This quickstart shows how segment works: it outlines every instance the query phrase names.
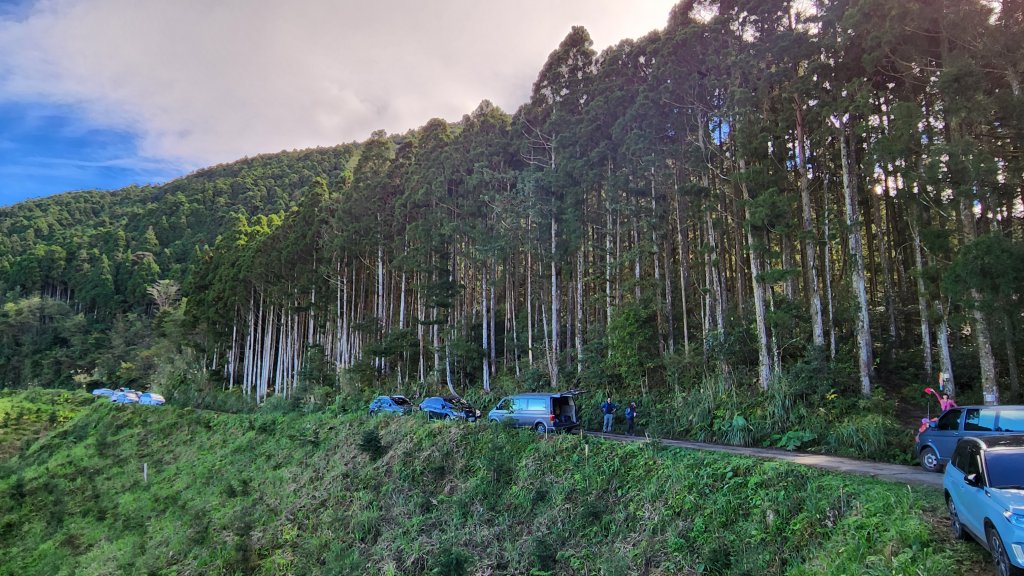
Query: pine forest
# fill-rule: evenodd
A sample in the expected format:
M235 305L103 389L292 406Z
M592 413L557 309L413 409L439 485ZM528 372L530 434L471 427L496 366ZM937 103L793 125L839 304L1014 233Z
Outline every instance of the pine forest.
M528 102L510 114L485 101L459 121L432 120L403 134L372 133L364 142L260 156L202 170L164 185L69 193L0 210L0 388L132 386L245 402L306 401L350 385L366 394L387 390L487 397L493 389L571 389L652 398L664 416L685 405L712 424L689 432L747 443L756 437L759 417L775 433L794 430L800 409L809 417L832 399L892 416L895 404L938 382L957 399L993 404L1021 401L1020 368L1024 305L1024 0L724 0L713 2L685 0L673 9L663 29L597 52L586 29L574 27L540 69ZM677 414L660 422L672 432L698 425Z

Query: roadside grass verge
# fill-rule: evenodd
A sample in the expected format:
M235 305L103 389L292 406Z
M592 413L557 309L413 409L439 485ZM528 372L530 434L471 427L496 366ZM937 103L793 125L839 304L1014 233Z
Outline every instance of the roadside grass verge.
M0 476L0 575L124 574L379 574L412 575L513 574L621 575L632 574L876 574L960 573L985 561L979 546L953 543L947 532L940 492L825 472L785 463L668 448L652 443L619 444L581 436L542 436L503 427L356 415L283 413L223 414L164 406L161 410L98 404L3 465Z

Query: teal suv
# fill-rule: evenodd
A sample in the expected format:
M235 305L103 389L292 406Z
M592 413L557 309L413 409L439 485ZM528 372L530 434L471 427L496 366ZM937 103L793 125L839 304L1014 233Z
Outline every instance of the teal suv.
M1024 575L1024 436L1014 435L961 438L952 454L944 476L944 491L954 537L960 539L974 538L992 554L998 576Z

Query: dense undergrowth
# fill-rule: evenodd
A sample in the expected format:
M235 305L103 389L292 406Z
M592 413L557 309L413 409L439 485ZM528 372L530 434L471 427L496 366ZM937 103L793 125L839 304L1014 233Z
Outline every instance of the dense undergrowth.
M116 406L100 403L0 466L0 575L194 574L603 574L886 574L957 573L981 561L980 547L949 542L940 492L751 459L662 448L650 443L625 445L576 436L543 437L498 426L427 423L418 418L376 418L340 413L337 405L312 413L261 410L255 413L229 414L171 407Z

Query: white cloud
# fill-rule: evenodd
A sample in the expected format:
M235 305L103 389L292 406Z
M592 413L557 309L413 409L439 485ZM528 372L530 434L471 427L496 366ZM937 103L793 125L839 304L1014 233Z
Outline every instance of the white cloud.
M667 0L521 0L502 4L472 0L417 1L413 0L217 0L41 0L16 19L0 20L0 99L68 104L76 108L91 126L127 130L139 135L142 155L196 166L228 161L246 155L365 139L374 128L398 133L421 125L431 117L458 119L486 98L510 112L527 99L531 85L547 56L576 23L588 28L598 49L663 26L674 2Z

